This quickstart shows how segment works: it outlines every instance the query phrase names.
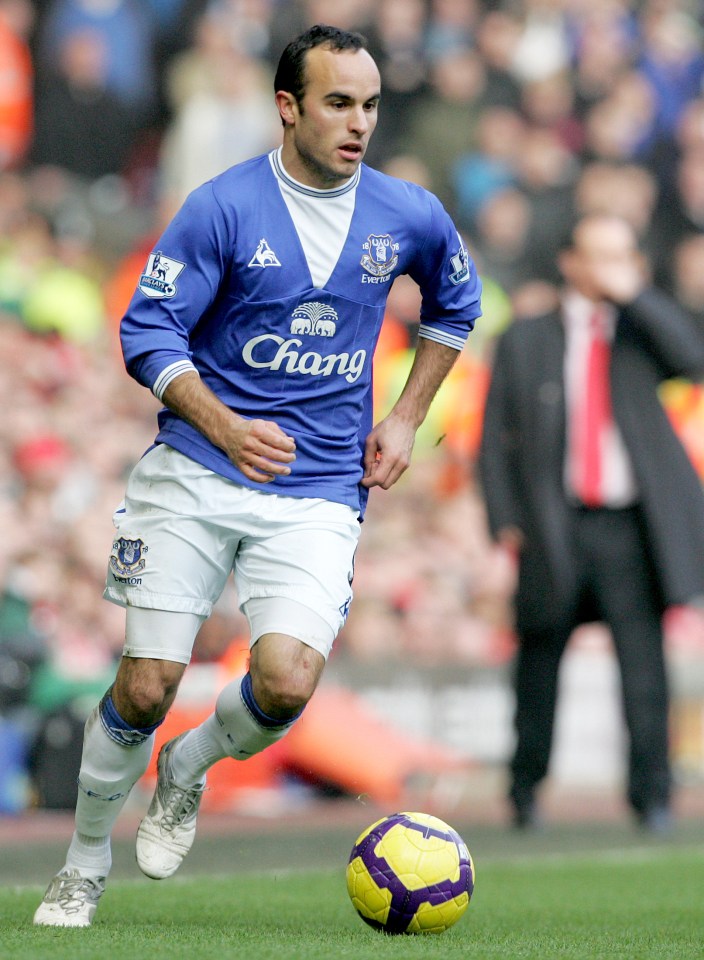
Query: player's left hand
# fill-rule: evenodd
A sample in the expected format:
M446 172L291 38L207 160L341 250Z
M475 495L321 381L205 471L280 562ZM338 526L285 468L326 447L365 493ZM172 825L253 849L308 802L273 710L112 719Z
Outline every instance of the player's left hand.
M361 483L368 488L379 486L386 490L396 482L409 466L415 439L415 427L406 421L390 416L378 424L368 435L365 446L364 463L364 473Z

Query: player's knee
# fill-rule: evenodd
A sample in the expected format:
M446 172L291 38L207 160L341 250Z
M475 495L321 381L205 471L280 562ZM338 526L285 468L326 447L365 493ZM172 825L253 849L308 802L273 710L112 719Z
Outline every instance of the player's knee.
M152 724L163 718L174 700L183 671L182 665L165 661L123 661L113 688L112 697L118 710L125 720L137 727Z
M134 685L126 691L125 699L128 703L134 722L141 724L147 724L155 722L163 717L167 709L168 698L162 685L154 681L144 682Z
M312 675L304 671L300 671L293 675L288 675L278 672L268 672L262 675L253 675L253 690L255 698L263 711L273 717L287 718L300 712L305 706L314 692L317 681Z
M320 666L315 657L320 655L309 656L304 652L302 656L273 663L269 660L253 658L250 667L253 694L260 708L269 716L287 719L299 713L304 708L314 692L320 675Z
M301 711L313 695L324 666L325 660L319 652L299 641L284 635L269 634L261 637L252 649L250 668L253 695L260 709L270 717L288 719Z

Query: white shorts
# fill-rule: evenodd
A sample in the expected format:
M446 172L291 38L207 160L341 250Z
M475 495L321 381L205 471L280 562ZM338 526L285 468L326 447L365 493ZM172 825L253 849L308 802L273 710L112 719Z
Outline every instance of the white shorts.
M109 561L104 597L113 602L129 607L193 614L186 619L194 624L184 632L194 638L201 621L209 616L233 570L239 604L253 628L252 643L264 632L282 632L301 640L327 656L334 640L345 621L352 598L353 561L360 531L357 513L349 506L321 499L286 497L241 486L216 474L162 443L149 451L135 467L128 481L125 499L112 518L117 531ZM185 650L169 652L169 629L164 640L157 641L161 658L187 662ZM127 656L156 656L134 641L141 631L136 630Z

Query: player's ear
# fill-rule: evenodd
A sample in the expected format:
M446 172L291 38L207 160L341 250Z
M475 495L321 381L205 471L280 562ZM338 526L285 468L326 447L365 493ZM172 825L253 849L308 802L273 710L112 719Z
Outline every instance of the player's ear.
M282 120L285 125L293 125L298 112L295 98L291 93L281 90L276 92L275 97L275 101Z

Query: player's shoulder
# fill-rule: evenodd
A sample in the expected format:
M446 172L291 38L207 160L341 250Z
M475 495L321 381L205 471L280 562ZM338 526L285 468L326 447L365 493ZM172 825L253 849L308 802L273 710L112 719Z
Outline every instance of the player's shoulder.
M385 212L396 222L401 222L405 228L420 241L432 234L445 235L450 218L438 198L428 190L419 184L393 176L365 165L363 169L361 180L363 203L376 213Z
M202 185L199 190L209 193L219 204L228 206L247 198L255 200L264 181L271 178L271 168L268 154L262 154L237 164L223 171Z
M363 175L359 183L363 183L366 190L378 195L380 199L388 198L396 202L410 204L414 207L424 207L428 208L432 205L440 206L440 202L434 194L424 187L414 182L403 179L365 165L363 167Z

